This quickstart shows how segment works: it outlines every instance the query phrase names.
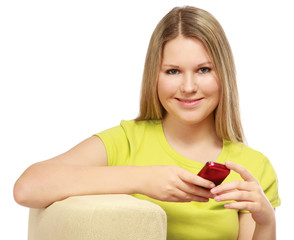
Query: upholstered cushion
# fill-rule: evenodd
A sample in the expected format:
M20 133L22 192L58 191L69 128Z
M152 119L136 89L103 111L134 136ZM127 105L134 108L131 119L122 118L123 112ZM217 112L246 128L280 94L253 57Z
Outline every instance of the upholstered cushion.
M142 239L155 240L161 240L166 239L166 215L162 208L148 201L138 199L128 195L101 195L79 196L71 197L62 201L56 202L45 209L30 209L29 226L29 240L95 240L99 239L114 240L138 240Z

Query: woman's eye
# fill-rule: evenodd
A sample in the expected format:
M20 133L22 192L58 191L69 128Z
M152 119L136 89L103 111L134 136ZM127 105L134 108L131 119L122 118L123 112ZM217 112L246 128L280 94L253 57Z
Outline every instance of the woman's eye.
M175 69L169 69L171 70L167 70L166 73L171 75L175 75L179 73L179 70Z
M211 69L207 67L203 67L204 68L201 68L197 71L202 74L203 74L207 73L211 71Z

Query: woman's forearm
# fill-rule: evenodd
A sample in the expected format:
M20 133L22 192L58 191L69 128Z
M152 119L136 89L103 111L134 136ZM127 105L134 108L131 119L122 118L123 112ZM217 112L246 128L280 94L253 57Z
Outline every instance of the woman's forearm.
M47 207L55 201L62 200L68 197L78 195L107 194L131 194L136 193L143 194L162 201L188 202L193 201L205 202L214 196L207 190L215 185L213 183L177 166L119 166L115 167L103 166L86 166L67 164L61 164L50 162L40 162L29 167L16 183L14 191L16 201L20 204L28 207L37 208Z
M28 168L15 184L14 191L15 200L20 204L28 207L37 208L47 207L55 201L62 200L70 196L81 195L104 194L113 193L111 194L121 193L130 194L136 192L137 180L135 180L140 173L139 169L142 167L128 166L117 167L99 166L79 166L75 165L47 164L43 162L40 162Z

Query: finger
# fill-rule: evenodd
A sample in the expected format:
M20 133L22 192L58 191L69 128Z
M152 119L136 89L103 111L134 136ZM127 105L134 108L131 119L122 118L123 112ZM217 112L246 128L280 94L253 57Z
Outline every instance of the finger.
M210 189L216 186L215 185L212 181L210 181L198 176L197 175L183 169L183 171L181 171L179 177L184 181L188 183L196 185L205 188Z
M256 179L254 177L245 167L232 162L228 162L228 160L225 164L227 168L228 168L240 174L241 177L246 181L255 181Z
M219 185L216 187L212 189L211 188L211 193L216 194L223 194L223 193L231 191L236 190L250 191L255 190L255 189L252 183L250 182L241 181L235 180L237 181L233 181Z
M189 202L193 201L200 202L208 202L209 200L209 198L207 198L199 196L182 191L179 188L178 190L174 192L173 196L172 196L166 201L175 202Z
M179 197L179 202L189 202L193 201L198 202L208 202L209 200L209 198L199 197L201 196L196 196L192 194L183 193L181 197Z
M256 203L252 202L247 202L243 201L245 202L233 202L225 204L224 207L228 209L245 210L252 212L253 212L256 207Z
M218 195L214 198L216 202L227 201L232 201L230 200L237 201L245 201L254 202L256 200L255 196L252 192L244 191L232 191L234 192L229 192L224 194Z
M180 184L179 182L178 188L184 192L197 196L207 198L214 198L214 195L210 192L211 191L205 188L201 187L200 187L196 185L185 182L181 182Z

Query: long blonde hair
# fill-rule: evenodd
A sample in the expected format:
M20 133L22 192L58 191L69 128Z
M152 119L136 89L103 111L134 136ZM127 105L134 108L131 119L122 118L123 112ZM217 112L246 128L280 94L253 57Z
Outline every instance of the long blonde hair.
M219 137L236 142L244 142L244 135L240 118L239 101L236 79L236 74L234 60L230 46L225 34L220 24L211 14L204 10L193 7L187 6L185 7L177 7L171 10L157 25L151 37L145 61L141 93L140 108L140 113L136 120L151 120L162 119L166 113L158 98L157 89L157 83L162 57L163 50L166 43L180 35L190 38L196 38L202 41L206 48L214 65L218 77L220 81L220 98L219 103L215 111L215 121L216 131Z

